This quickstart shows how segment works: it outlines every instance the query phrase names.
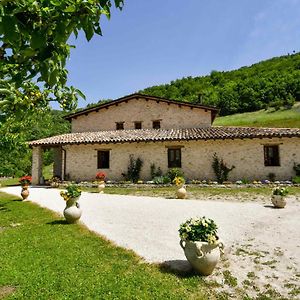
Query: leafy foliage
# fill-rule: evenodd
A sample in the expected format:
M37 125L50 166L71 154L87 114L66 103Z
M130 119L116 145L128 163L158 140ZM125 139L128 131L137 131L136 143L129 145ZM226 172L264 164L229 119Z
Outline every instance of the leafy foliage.
M67 201L72 198L76 198L80 197L81 193L81 192L80 188L76 185L75 184L71 184L66 187L66 191L61 191L60 194L63 198L66 202Z
M153 162L150 167L151 180L152 179L156 178L154 177L158 177L162 176L162 171L160 167L156 168L156 166Z
M275 187L272 192L273 196L274 195L286 196L289 192L287 188L283 187Z
M212 167L215 173L217 180L218 183L223 183L223 182L228 180L228 176L231 170L232 171L235 167L236 166L232 166L230 169L224 162L223 159L219 159L216 153L214 153L213 158Z
M298 164L294 163L293 170L295 171L296 175L296 176L300 176L300 164Z
M2 119L0 119L0 175L11 176L21 176L25 174L31 173L31 152L26 142L32 140L48 137L53 135L66 133L70 131L70 123L63 119L64 112L49 109L44 111L40 111L35 114L29 115L25 117L10 115L2 115ZM45 152L44 163L48 164L52 162L51 152Z
M212 71L210 75L201 77L188 77L172 81L168 84L149 87L139 92L143 93L176 100L184 100L192 103L208 105L213 105L221 109L219 115L227 115L237 113L248 112L273 107L277 109L282 106L287 107L291 107L295 101L300 101L300 53L273 58L253 65L249 67L243 67L237 70L225 72Z
M127 173L122 173L122 176L126 178L124 179L127 181L131 181L135 183L139 180L141 170L143 163L143 161L138 157L136 160L131 154L130 156L129 165L127 171Z
M214 243L218 240L217 231L217 226L215 222L211 219L204 217L200 217L202 218L192 218L180 225L179 234L181 240L197 241L201 241L210 243Z
M153 180L154 183L157 184L167 184L171 183L171 181L169 177L167 176L157 176L159 177L154 177Z
M169 169L166 175L169 177L171 182L173 182L176 177L180 177L184 178L184 172L179 168L172 168L170 169Z
M87 1L81 0L14 0L8 1L4 0L0 4L0 110L9 113L14 113L26 110L33 110L46 107L50 101L58 101L63 109L74 109L79 96L85 97L77 88L66 86L67 78L66 61L70 54L71 45L67 42L72 33L77 37L79 31L83 30L88 41L96 34L101 35L100 18L103 14L110 18L110 9L113 2L117 8L121 9L123 5L123 0L91 0Z
M292 182L295 184L300 184L300 176L296 176L292 178Z

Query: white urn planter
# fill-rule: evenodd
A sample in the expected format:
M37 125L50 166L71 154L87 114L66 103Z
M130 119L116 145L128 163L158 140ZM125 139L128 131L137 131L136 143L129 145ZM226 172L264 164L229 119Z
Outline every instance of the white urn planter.
M272 195L271 200L271 201L276 208L283 208L285 207L287 202L285 197L280 195Z
M103 181L104 182L99 182L98 187L99 194L100 193L104 193L105 186L105 182Z
M220 259L220 253L224 253L223 251L224 247L223 242L219 241L213 244L210 244L206 242L196 241L186 241L180 240L180 244L183 250L187 259L194 269L199 273L206 276L211 274Z
M79 197L75 197L77 198L71 198L67 201L66 202L66 206L63 212L65 218L68 224L69 223L74 223L80 219L82 212L82 211L78 202Z
M185 199L187 196L186 186L184 185L182 185L177 191L177 198L180 199Z

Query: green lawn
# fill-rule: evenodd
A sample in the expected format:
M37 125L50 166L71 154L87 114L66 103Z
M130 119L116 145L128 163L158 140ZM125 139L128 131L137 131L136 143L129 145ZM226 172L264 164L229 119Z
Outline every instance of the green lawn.
M9 186L18 185L19 183L19 178L0 178L0 186L4 187L5 186Z
M29 202L23 202L15 197L0 192L0 298L11 299L216 299L208 290L202 278L193 274L177 275L159 266L146 264L132 252L115 246L109 242L89 231L84 226L73 224L67 224L58 216ZM224 299L221 294L218 299Z
M275 111L271 110L262 110L255 112L239 114L232 115L221 117L216 118L213 125L220 126L233 126L268 127L287 127L300 128L300 104L299 102L294 105L293 109Z
M212 197L229 197L233 200L241 201L241 197L245 201L258 201L257 195L263 199L263 197L269 199L272 192L273 187L268 186L258 187L234 187L230 188L212 187L187 186L188 198L191 199L200 199ZM163 197L164 198L176 198L176 186L168 186L170 187L156 185L152 187L140 185L135 185L127 187L111 187L107 186L104 192L108 194L132 195L137 196ZM289 195L300 196L300 187L288 187ZM97 188L83 188L83 190L93 192L97 192Z

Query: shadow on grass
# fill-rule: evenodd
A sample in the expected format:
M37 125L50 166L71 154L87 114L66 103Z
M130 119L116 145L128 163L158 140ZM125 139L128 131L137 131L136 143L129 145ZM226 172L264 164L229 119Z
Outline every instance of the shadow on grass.
M69 223L67 223L67 221L63 219L59 220L56 220L46 223L48 225L69 225Z
M15 199L11 201L15 202L23 202L23 199L19 198L21 199ZM26 202L25 200L24 202Z
M188 261L184 260L170 260L162 263L158 266L160 270L162 273L166 273L173 274L180 278L189 278L197 276L198 278L199 274L194 271Z
M7 208L5 204L8 204L6 203L2 204L0 204L0 212L7 212L11 211L11 210Z

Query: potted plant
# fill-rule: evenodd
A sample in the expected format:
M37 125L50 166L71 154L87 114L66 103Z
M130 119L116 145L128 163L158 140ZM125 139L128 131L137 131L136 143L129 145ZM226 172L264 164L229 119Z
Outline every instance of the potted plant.
M29 195L29 191L28 188L32 181L32 177L29 175L24 175L26 176L22 176L19 180L20 183L22 188L21 195L24 201L25 200L27 199Z
M192 266L196 271L202 275L210 275L213 271L220 258L220 251L223 255L224 244L219 240L217 233L217 226L215 222L211 219L204 217L199 218L192 218L180 225L179 233L180 239L180 244L184 252L187 259Z
M186 187L184 184L185 184L185 180L184 177L180 176L176 176L173 181L173 182L178 188L177 193L177 197L178 199L182 199L186 198L187 194Z
M105 186L105 182L106 174L103 172L100 172L96 173L96 179L98 182L98 189L99 193L103 193L104 191Z
M272 195L271 200L273 204L276 208L284 208L287 202L285 197L289 192L287 188L283 187L275 187L272 192Z
M80 208L79 203L77 202L81 194L81 191L77 185L71 184L66 187L66 191L61 191L60 194L66 202L66 206L63 212L65 218L68 223L73 223L80 219L82 212Z
M61 180L58 176L54 176L50 179L50 183L51 187L56 188L58 188L61 181Z

